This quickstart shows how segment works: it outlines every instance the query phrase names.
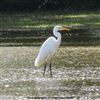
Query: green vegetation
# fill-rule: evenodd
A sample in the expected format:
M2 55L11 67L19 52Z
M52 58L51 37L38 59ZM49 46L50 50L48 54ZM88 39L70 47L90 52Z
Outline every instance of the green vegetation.
M62 40L62 45L99 45L100 43L100 33L100 13L88 13L90 12L82 13L73 13L73 14L65 12L57 11L58 12L52 11L54 12L49 11L47 12L42 12L24 13L14 13L16 12L10 13L0 13L0 46L5 46L3 45L10 46L21 46L23 45L28 46L35 45L39 45L49 36L51 36L52 30L52 28L56 25L64 25L70 27L71 27L71 31L67 34L62 34L63 39Z
M88 25L92 25L98 27L100 26L100 13L89 13L73 14L69 14L65 12L35 12L31 13L13 13L9 14L3 13L0 14L0 29L49 29L54 26L58 24L63 25L69 26L82 25L86 24Z

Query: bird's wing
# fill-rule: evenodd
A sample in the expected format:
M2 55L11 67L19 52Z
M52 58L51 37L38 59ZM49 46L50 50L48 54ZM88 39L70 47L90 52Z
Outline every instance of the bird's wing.
M57 45L56 40L54 37L49 37L43 44L40 49L39 53L36 59L38 64L39 62L40 64L45 61L48 57L53 55L55 53L56 49L56 43Z

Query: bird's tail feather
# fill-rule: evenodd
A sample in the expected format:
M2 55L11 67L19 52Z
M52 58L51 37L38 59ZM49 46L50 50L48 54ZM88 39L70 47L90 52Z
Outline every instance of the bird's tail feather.
M36 58L35 62L35 66L38 67L39 65L38 59Z

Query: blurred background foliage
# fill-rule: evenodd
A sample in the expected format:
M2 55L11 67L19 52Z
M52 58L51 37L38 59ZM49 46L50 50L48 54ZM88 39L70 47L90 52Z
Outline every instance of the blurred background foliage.
M62 34L62 45L100 45L100 0L1 0L0 3L0 44L1 46L8 45L29 45L40 45L47 37L51 36L52 32L52 28L56 25L63 25L67 26L71 28L71 32Z
M41 10L59 10L74 11L99 11L100 9L100 0L1 0L0 3L1 1L0 6L0 10L3 11L10 11L8 10L12 11L10 10L15 11L13 10L22 11L26 11Z

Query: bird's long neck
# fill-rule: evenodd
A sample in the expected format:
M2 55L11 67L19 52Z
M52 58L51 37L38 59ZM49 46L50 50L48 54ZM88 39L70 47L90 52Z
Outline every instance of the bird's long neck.
M53 29L53 33L56 38L56 39L58 43L59 46L61 42L61 36L60 32L58 32L54 30Z

